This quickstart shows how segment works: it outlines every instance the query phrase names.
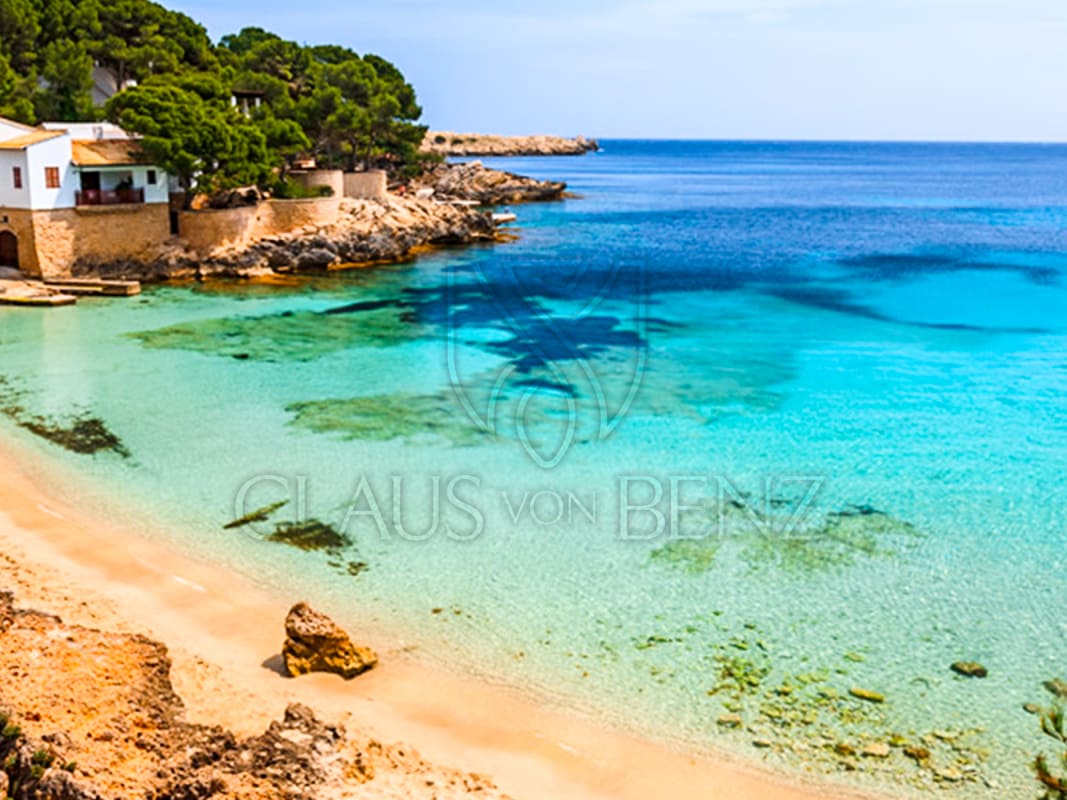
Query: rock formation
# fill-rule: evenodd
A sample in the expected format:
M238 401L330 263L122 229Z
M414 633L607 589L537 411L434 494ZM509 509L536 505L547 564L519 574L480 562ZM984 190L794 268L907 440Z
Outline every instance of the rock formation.
M144 261L83 262L76 266L76 274L107 278L125 278L149 282L173 279L194 279L216 277L263 277L274 273L324 270L342 265L352 266L401 260L421 246L466 244L495 241L496 233L491 214L475 209L423 200L391 197L383 200L342 199L340 220L332 225L308 226L289 233L260 239L246 246L223 247L203 257L175 243L162 246L154 258Z
M555 136L500 136L432 131L426 134L422 146L422 151L447 156L534 156L581 155L599 150L597 141L580 136L572 139Z
M347 680L355 677L373 668L377 663L377 656L371 649L354 645L347 633L327 616L314 610L307 603L299 603L291 609L285 621L286 637L282 653L287 671L294 677L314 672L327 672L340 675Z
M243 739L220 727L185 722L183 704L170 683L170 660L165 646L141 636L106 632L65 624L56 616L14 608L10 594L0 593L0 774L0 796L23 800L101 800L115 798L162 800L318 800L322 798L483 798L490 800L504 797L486 777L431 766L403 745L385 745L373 739L350 736L342 726L324 723L307 706L293 705L262 734Z
M428 171L419 181L420 186L432 189L434 199L473 201L485 205L496 205L561 200L567 187L565 183L538 180L486 167L478 161L452 165L442 164Z

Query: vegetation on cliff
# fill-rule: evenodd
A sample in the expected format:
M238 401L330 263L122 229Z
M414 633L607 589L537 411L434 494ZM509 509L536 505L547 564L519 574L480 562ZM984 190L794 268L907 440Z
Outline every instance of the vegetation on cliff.
M247 28L214 44L199 22L148 0L0 0L0 114L31 124L45 120L84 121L107 118L145 136L144 146L158 164L177 175L189 192L204 193L252 182L266 187L282 178L295 157L315 158L321 166L352 168L371 165L413 170L421 157L418 150L427 129L417 123L422 113L413 88L395 66L383 58L334 45L302 45L258 28ZM94 105L95 68L103 67L121 90L104 108ZM247 116L231 104L234 91L251 100Z

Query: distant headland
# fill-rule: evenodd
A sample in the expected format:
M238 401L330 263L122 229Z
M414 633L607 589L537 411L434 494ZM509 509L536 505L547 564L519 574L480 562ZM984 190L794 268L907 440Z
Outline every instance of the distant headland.
M545 135L523 136L508 136L430 131L425 136L421 148L423 152L444 156L545 156L582 155L600 150L598 141L581 136L570 138Z

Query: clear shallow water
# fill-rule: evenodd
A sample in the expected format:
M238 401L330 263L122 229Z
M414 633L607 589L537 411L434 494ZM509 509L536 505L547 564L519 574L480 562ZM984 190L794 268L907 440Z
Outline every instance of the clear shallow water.
M63 311L0 310L0 403L5 434L36 445L79 473L111 509L138 508L150 533L235 567L265 584L310 597L354 626L372 626L456 668L525 685L643 731L832 773L856 765L850 778L988 797L1034 797L1028 763L1044 743L1022 703L1050 701L1041 682L1067 673L1064 639L1067 417L1067 147L1037 146L606 142L604 154L577 159L513 159L499 163L515 172L567 179L582 200L519 208L521 240L510 245L435 253L415 263L273 287L226 285L154 288L136 300L85 302ZM17 426L37 416L61 422L81 413L101 419L129 453L71 454ZM328 522L351 537L350 546L309 553L266 538L294 513ZM931 749L931 769L917 767L897 746L888 759L840 756L832 749L891 740ZM266 524L226 532L222 526L243 512L291 498ZM990 669L986 680L958 679L947 667L956 660L978 660ZM853 686L885 694L881 706L847 698ZM749 730L732 731L717 723L723 714L740 714Z

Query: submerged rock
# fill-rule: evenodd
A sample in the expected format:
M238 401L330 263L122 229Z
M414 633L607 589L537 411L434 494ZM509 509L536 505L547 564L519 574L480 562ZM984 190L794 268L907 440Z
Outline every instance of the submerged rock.
M884 695L874 691L858 687L854 687L849 690L850 695L858 699L873 703L880 704L885 702Z
M988 674L986 667L979 663L975 662L961 662L954 662L950 668L958 674L965 677L978 678L985 678Z
M327 672L337 674L348 680L374 668L378 662L377 656L371 649L355 645L347 633L327 616L314 610L307 603L299 603L290 610L285 622L287 636L282 653L287 671L293 677L314 672Z

